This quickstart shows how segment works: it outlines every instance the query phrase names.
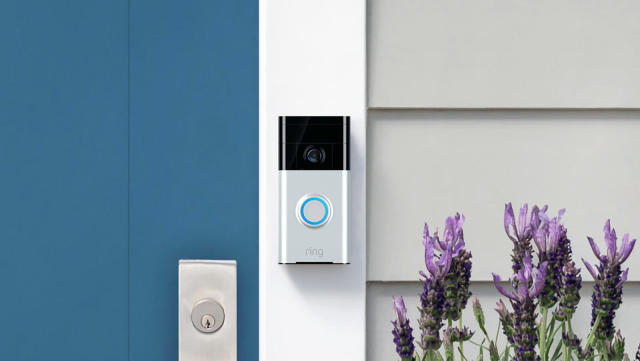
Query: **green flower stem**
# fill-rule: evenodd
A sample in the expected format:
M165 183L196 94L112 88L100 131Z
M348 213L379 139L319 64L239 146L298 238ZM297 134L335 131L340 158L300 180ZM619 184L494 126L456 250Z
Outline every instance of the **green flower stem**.
M463 342L464 341L460 340L459 353L460 351L461 361L464 361L465 359L463 349ZM461 331L463 330L462 315L463 314L460 314L459 323L459 328Z
M455 361L455 355L454 351L453 342L449 342L449 345L445 344L445 357L446 361ZM451 317L448 317L448 328L451 329L453 323Z
M604 359L604 361L609 361L609 353L604 346L602 341L600 341L600 349L603 350L602 354L602 359Z
M586 345L585 348L586 348L590 347L593 342L595 338L595 332L597 329L601 320L602 316L601 315L597 315L597 316L591 331L587 339Z
M539 337L540 341L539 346L542 361L547 361L546 350L546 344L547 324L548 312L548 308L544 307L541 306L542 316L542 323L539 332Z
M569 361L569 350L567 345L563 342L562 346L563 350L563 361ZM562 329L563 335L566 331L566 323L568 322L563 322L562 325Z

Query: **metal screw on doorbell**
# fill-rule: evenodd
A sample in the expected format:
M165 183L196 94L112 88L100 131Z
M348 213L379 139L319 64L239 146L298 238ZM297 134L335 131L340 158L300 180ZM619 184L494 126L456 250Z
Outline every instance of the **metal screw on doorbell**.
M346 116L284 116L279 118L279 178L280 182L279 223L280 238L279 249L279 264L302 263L323 263L346 264L350 262L350 246L348 238L350 165L349 160L349 130L350 118Z

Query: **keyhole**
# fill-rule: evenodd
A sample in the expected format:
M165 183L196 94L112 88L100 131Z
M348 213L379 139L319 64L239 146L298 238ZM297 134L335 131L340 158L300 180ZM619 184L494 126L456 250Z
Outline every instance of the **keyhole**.
M203 327L207 330L212 329L215 323L215 320L213 316L208 314L207 314L203 316L202 315L201 323L202 327Z

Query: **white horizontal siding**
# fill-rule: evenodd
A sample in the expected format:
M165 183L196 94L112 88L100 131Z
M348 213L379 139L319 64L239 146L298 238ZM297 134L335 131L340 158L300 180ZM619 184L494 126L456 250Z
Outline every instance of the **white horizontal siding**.
M369 107L377 108L639 108L640 102L640 2L633 0L610 1L588 0L465 0L451 1L429 0L368 0L368 69Z
M459 211L466 215L465 238L474 258L473 280L491 280L491 271L509 276L511 242L504 233L503 220L504 203L511 200L517 208L524 201L549 204L553 213L560 207L566 207L565 222L577 256L594 259L585 236L590 235L601 242L603 222L609 217L620 235L626 232L640 239L640 182L640 111L423 111L389 110L385 111L370 111L368 120L367 235L368 281L413 281L417 279L417 270L424 268L423 249L421 238L423 221L428 221L434 231L436 226L443 227L445 217ZM631 266L630 279L640 281L640 247L627 262Z

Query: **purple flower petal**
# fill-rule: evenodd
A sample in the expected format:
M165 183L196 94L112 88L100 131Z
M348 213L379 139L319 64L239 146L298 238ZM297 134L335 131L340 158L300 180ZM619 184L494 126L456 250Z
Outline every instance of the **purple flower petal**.
M427 240L430 239L428 224L427 222L424 223L423 236L423 244L426 248Z
M583 259L582 260L587 269L592 276L594 280L597 280L598 278L597 274L594 270L590 263Z
M622 257L620 261L620 265L621 264L627 260L634 248L636 241L636 239L633 239L630 243L629 242L625 248L624 246L622 253Z
M505 231L509 238L514 242L516 242L516 240L515 235L510 234L512 233L511 232L512 228L515 234L515 222L515 221L513 209L511 203L507 203L506 205L505 203L504 220L504 225Z
M427 269L431 275L435 277L439 277L439 273L438 275L439 270L437 266L434 261L435 253L433 240L430 239L425 246L425 264Z
M630 238L629 233L625 233L622 238L622 243L620 249L617 250L616 259L619 263L620 264L621 264L627 259L631 252L632 248L632 246L629 240Z
M622 286L626 281L628 277L629 268L627 268L623 273L621 277L621 281L618 283L617 287L622 287Z
M622 238L621 243L621 247L616 250L615 261L621 260L624 254L625 250L625 248L627 248L629 244L629 233L625 233Z
M518 272L511 277L511 281L517 280L519 284L528 284L529 279L528 279L526 275L526 271L524 269L520 269Z
M517 233L520 238L528 233L527 230L527 225L526 218L528 211L528 205L526 202L520 209L518 222L518 226Z
M460 251L465 248L465 243L464 241L460 241L455 245L453 250L452 257L456 257L458 256Z
M528 280L531 276L533 267L532 268L532 263L531 256L529 252L525 252L525 256L523 260L524 268L524 278Z
M617 249L616 243L617 239L614 229L611 229L610 224L609 218L605 223L604 229L605 241L607 248L607 256L609 260L614 261L615 256Z
M540 220L539 209L537 205L534 205L531 211L529 219L529 224L532 229L537 229L540 223Z
M534 281L529 292L530 297L533 298L537 297L541 293L545 283L548 262L545 261L539 265L538 271Z
M601 253L593 238L589 237L587 237L593 252L597 258L601 261L602 261Z
M440 260L440 269L441 275L447 274L449 270L451 265L452 257L452 251L450 247L448 247L442 254Z
M539 251L542 253L547 251L547 246L546 239L548 234L546 229L544 228L539 228L534 232L534 236L533 238L536 245Z
M501 298L499 301L500 302L496 302L497 308L495 309L500 316L505 317L508 315L508 310Z
M393 297L392 296L393 300L394 310L395 310L397 314L398 320L400 324L404 324L407 320L406 315L407 312L405 304L402 296L397 297L399 298Z
M459 214L459 220L458 225L461 229L464 224L466 220L465 216L463 214ZM458 212L457 215L458 217Z
M455 219L452 217L448 217L445 221L445 226L443 234L443 239L445 243L450 243L454 241L455 227L456 227L455 223Z
M541 222L545 222L548 223L550 219L549 220L549 216L546 213L546 209L547 211L548 207L546 204L543 209L545 210L538 211L538 218L539 218Z
M494 273L492 273L495 287L501 294L515 301L519 300L514 295L507 292L503 286L499 284L502 280L500 276Z
M526 299L528 296L528 290L526 284L522 283L517 286L517 293L521 301Z

